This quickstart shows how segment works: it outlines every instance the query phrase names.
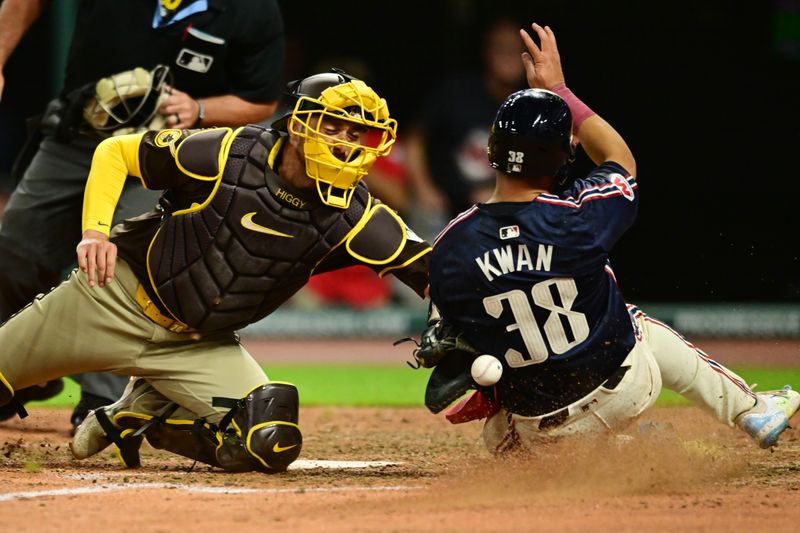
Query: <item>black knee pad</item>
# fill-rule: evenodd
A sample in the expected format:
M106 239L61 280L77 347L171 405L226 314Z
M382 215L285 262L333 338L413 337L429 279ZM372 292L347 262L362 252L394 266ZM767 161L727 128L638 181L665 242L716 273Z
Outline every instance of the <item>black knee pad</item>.
M293 462L297 459L300 454L302 446L302 437L299 427L295 424L277 421L252 428L247 437L246 442L247 451L260 462L266 468L277 471L284 471Z
M234 418L234 422L247 419L254 425L264 422L277 420L297 425L299 416L299 395L297 389L293 384L285 382L270 382L256 388L243 398L243 407Z
M231 471L258 471L272 473L284 471L299 456L302 446L302 437L298 424L299 399L297 389L292 384L281 382L270 382L255 389L242 399L214 398L214 405L230 407L230 411L218 425L207 423L204 419L190 420L169 419L167 415L154 417L130 412L120 413L115 416L115 421L123 430L120 441L124 444L141 444L141 440L133 440L143 435L153 447L167 450L176 454ZM138 464L138 455L122 462ZM120 447L122 452L129 451L128 447Z
M298 425L299 411L299 396L295 385L283 382L270 382L253 390L244 399L232 421L241 437L247 451L268 470L283 471L299 456L302 448L302 436Z

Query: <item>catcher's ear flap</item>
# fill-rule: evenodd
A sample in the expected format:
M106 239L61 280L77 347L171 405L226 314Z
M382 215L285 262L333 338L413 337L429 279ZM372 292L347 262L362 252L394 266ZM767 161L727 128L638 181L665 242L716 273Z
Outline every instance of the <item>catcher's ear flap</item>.
M431 412L435 414L440 412L475 386L470 372L470 368L475 356L462 352L454 352L443 358L433 370L429 378L425 395L425 405Z

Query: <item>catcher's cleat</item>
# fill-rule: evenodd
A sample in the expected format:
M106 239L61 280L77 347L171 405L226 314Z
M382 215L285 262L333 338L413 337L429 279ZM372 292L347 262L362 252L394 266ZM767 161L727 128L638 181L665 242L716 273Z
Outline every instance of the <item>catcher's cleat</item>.
M94 411L91 411L80 425L76 429L72 440L69 445L71 452L76 459L84 459L98 453L108 447L112 442L107 436Z
M113 400L107 399L82 390L80 400L74 409L70 418L72 426L71 434L74 435L77 429L87 416L89 412L96 409L110 404L114 402Z
M788 427L790 418L800 409L800 393L793 390L788 385L780 390L757 393L756 405L736 418L735 423L758 443L761 448L768 448L774 446L782 432Z
M89 412L84 421L76 430L70 448L75 458L83 459L101 451L113 442L116 446L116 454L125 468L135 468L141 465L139 450L144 438L133 429L118 429L108 416L102 407Z

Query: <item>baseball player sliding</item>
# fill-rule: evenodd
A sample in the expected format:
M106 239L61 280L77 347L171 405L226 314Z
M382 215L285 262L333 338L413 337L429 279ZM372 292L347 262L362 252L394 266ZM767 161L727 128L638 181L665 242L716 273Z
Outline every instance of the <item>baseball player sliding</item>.
M424 333L417 357L423 366L434 366L426 397L427 406L437 413L472 387L478 390L450 410L447 416L456 423L487 417L482 434L489 451L500 453L517 447L530 448L545 438L621 430L655 402L662 387L678 392L727 425L740 427L762 447L773 446L800 405L800 393L789 389L756 393L738 376L710 358L675 331L624 301L609 262L610 250L635 220L639 199L635 160L628 146L615 129L583 103L566 87L555 36L551 28L531 25L541 44L537 45L527 31L520 32L528 51L522 57L531 89L512 93L498 109L491 132L487 154L496 172L495 192L487 203L473 206L451 221L435 240L430 267L430 297L443 318ZM571 180L568 170L577 143L574 134L596 166L584 179ZM503 367L492 366L492 358L475 360L479 353L498 358ZM473 359L479 368L469 373Z

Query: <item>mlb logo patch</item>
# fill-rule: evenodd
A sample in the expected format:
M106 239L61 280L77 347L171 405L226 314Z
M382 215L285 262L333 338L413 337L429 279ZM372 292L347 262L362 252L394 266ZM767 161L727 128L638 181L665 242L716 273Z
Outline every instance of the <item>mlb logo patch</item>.
M182 67L195 72L202 73L208 72L213 62L214 57L207 55L198 53L188 48L183 48L180 52L176 60L176 64Z
M500 228L499 234L501 239L509 239L519 237L520 234L518 225L514 225L512 226L508 226Z
M522 172L522 168L521 164L512 163L508 165L507 169L507 173L520 173Z

